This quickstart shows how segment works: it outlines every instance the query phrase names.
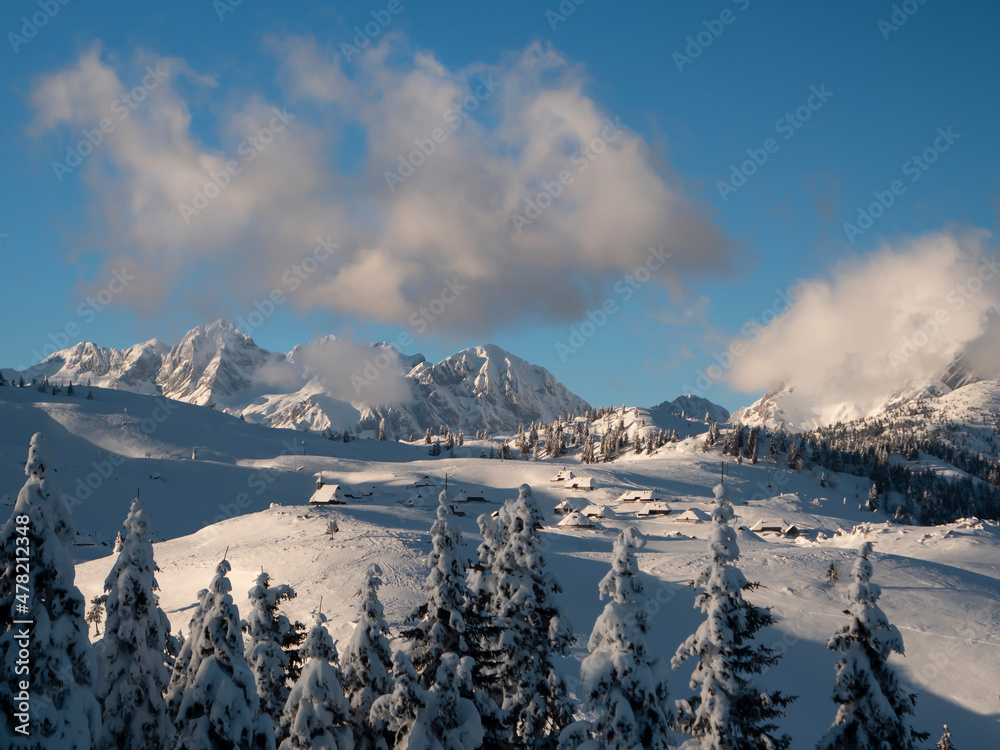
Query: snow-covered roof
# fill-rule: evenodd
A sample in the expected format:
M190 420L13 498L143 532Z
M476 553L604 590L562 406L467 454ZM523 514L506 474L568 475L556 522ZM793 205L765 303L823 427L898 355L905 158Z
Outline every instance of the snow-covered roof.
M589 518L604 518L606 514L606 510L604 506L594 505L589 505L580 513Z
M623 493L618 499L619 502L653 502L662 499L661 493L655 490L650 490L630 489Z
M577 511L578 512L583 510L590 505L589 501L582 498L572 498L568 497L563 499L560 503L556 505L555 511L565 513Z
M575 476L572 471L567 469L563 469L556 474L550 481L553 482L562 482L572 480Z
M675 521L690 522L701 522L709 520L709 515L699 509L691 508L671 519Z
M596 483L592 477L578 477L566 482L571 489L590 490L596 488Z
M558 527L567 528L595 528L595 523L579 512L571 512L557 524Z
M645 504L638 510L637 515L639 517L643 517L651 515L667 515L671 513L671 508L663 502L653 502L651 503Z
M781 519L760 519L748 529L753 532L770 532L779 533L791 536L797 536L801 532L797 525L785 521Z
M315 491L311 497L309 502L314 505L325 504L343 504L343 494L339 484L324 484Z
M436 485L433 479L426 475L424 475L407 487L414 489L424 487L432 487L436 486Z

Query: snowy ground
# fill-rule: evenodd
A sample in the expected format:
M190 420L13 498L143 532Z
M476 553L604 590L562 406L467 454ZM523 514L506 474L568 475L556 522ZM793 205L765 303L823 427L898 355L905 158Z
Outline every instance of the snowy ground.
M516 495L516 486L527 481L548 511L566 496L581 496L608 509L599 530L548 530L549 562L564 586L563 604L579 636L573 655L562 664L571 679L601 605L596 584L606 571L616 529L634 523L651 541L638 555L654 605L652 644L667 658L699 622L688 583L705 561L706 524L677 522L668 515L637 519L638 504L617 504L623 490L639 487L659 490L675 513L695 507L707 511L720 473L719 453L703 453L698 437L667 446L654 456L630 456L594 467L579 466L574 459L532 462L479 459L479 443L466 443L466 457L427 457L426 446L356 440L347 445L310 435L252 425L209 409L94 388L95 398L47 396L30 389L0 388L0 494L15 496L23 481L23 463L31 433L42 430L54 452L62 491L81 500L73 509L79 531L98 540L97 546L79 547L78 584L88 599L98 593L112 561L99 539L112 540L137 489L162 541L155 548L163 604L175 629L185 629L197 591L208 584L216 562L228 551L237 603L261 568L299 592L288 612L302 620L322 602L335 639L351 633L356 588L367 563L378 562L387 575L382 595L393 627L419 599L433 508L407 487L426 474L438 487L421 494L433 499L448 474L449 490L484 496L488 502L458 506L470 553L478 541L475 518ZM1000 527L893 527L860 510L869 483L842 474L835 488L823 487L814 473L791 474L763 461L756 466L729 464L726 484L737 507L737 525L749 527L762 520L798 525L799 539L766 533L740 532L744 572L763 585L749 598L773 609L779 624L763 640L788 654L762 682L800 696L784 725L798 747L811 747L831 722L836 708L830 699L836 658L824 642L844 621L845 591L854 552L865 538L875 543L875 581L883 587L882 607L904 636L908 655L894 659L907 683L920 690L916 724L936 737L947 722L960 749L996 748L1000 725ZM376 491L370 500L327 509L306 506L321 469L327 481ZM563 466L595 479L598 489L589 493L571 493L549 481ZM675 672L670 685L674 698L688 696L687 671ZM841 581L833 588L826 580L831 561L837 564ZM341 529L332 539L326 532L328 520L336 518Z

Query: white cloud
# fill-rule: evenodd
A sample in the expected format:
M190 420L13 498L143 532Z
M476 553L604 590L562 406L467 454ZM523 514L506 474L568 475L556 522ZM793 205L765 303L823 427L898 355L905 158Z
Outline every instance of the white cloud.
M819 405L854 404L872 407L895 391L924 383L943 375L959 354L966 353L968 363L981 377L1000 377L1000 357L994 344L1000 339L997 312L1000 307L1000 258L986 246L990 235L982 231L929 234L882 249L868 257L852 259L836 268L829 279L815 279L798 284L794 300L787 312L762 330L750 329L757 338L751 343L741 339L748 351L736 359L728 375L729 385L742 392L761 392L788 381L794 384L802 402Z
M583 93L583 73L550 48L537 44L496 64L450 70L430 54L410 51L400 36L389 37L345 66L335 51L321 48L312 39L292 36L270 41L287 100L278 102L255 97L234 108L219 103L213 145L193 129L189 87L177 86L181 73L197 88L215 85L215 80L194 74L182 60L139 55L127 65L115 65L96 46L67 68L36 80L33 89L36 134L55 133L59 145L79 137L80 128L94 128L118 95L140 82L146 64L165 64L172 73L94 151L81 168L96 197L106 270L128 264L138 277L118 299L154 316L175 304L218 305L227 294L243 305L280 288L297 310L322 309L398 323L441 292L443 281L457 277L470 288L434 326L482 333L522 317L573 320L604 293L604 287L645 260L649 245L663 246L673 257L659 280L668 286L687 273L726 273L734 250L704 210L655 169L647 144L626 127L614 139L600 140L612 117ZM565 171L574 179L541 215L519 233L510 218ZM383 176L440 128L446 137L415 173L391 191ZM341 245L336 255L292 290L285 275L326 235ZM179 209L235 160L241 171L201 212L185 221ZM338 155L356 146L345 135L352 127L365 135L360 171L345 177L335 167ZM294 118L261 149L251 139L274 121L275 107ZM602 150L591 160L579 155L588 143Z

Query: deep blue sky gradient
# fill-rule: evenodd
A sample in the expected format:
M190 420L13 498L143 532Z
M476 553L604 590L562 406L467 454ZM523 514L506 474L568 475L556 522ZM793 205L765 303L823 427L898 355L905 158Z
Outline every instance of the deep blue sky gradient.
M570 388L593 403L653 404L681 393L750 317L761 316L796 280L822 275L852 253L866 254L884 242L954 224L994 229L1000 195L1000 104L1000 6L993 2L926 0L899 30L884 34L877 22L892 15L894 3L630 2L587 0L553 30L544 13L558 2L454 3L407 0L392 26L453 69L478 61L490 63L543 39L587 72L587 94L609 115L618 116L640 135L691 195L710 205L714 221L740 249L734 274L684 279L678 294L648 284L577 354L562 362L552 344L569 336L567 323L495 331L492 342L553 371ZM84 180L55 181L49 164L62 153L59 139L28 134L33 111L28 98L34 77L62 69L99 40L108 58L128 59L141 49L185 59L194 70L219 76L219 98L246 96L255 90L278 98L273 57L265 47L265 36L287 32L314 35L326 44L351 40L354 28L386 3L272 2L245 0L220 22L209 0L160 3L70 0L29 43L14 52L6 35L21 31L21 16L39 11L38 1L11 0L0 7L0 174L1 289L6 313L0 332L0 365L19 367L64 330L81 298L78 283L95 269L66 263L67 254L97 241ZM358 340L395 340L405 328L316 312L301 317L284 309L253 336L261 346L278 351L331 331ZM865 235L850 245L841 227L900 175L905 161L933 143L938 129L950 126L961 138ZM194 310L172 309L150 321L113 307L84 327L81 338L120 347L156 336L171 342L203 319ZM723 200L715 184L771 136L781 146L738 191ZM805 103L814 85L834 93L788 141L776 134L775 122ZM736 18L681 72L673 56L725 10ZM436 359L481 340L454 336L418 338L408 349ZM213 101L193 102L194 133L214 146ZM657 310L690 310L705 296L704 321L672 326L656 316ZM756 397L717 384L706 395L732 409ZM337 165L348 176L358 165L346 152Z

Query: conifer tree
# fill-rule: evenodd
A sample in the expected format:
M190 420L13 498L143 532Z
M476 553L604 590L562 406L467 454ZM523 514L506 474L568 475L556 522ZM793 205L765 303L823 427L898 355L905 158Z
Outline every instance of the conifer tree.
M280 720L281 732L284 738L278 750L353 750L354 744L350 705L343 692L343 675L337 662L337 652L332 640L323 624L327 618L318 612L314 624L307 635L300 651L305 663L297 680L289 693Z
M432 698L428 690L422 687L412 664L402 651L396 651L393 656L392 680L394 684L390 693L378 697L372 704L369 720L372 728L393 738L390 746L394 750L440 750L440 743L435 741L430 723L430 711Z
M99 747L109 749L124 747L136 750L159 750L170 746L174 734L163 696L171 675L163 659L170 623L157 602L155 573L158 569L154 561L152 542L152 527L140 501L135 498L124 524L126 534L116 561L105 581L103 603L107 613L104 638L96 644L100 677L96 694L103 708L103 733Z
M678 704L678 729L693 738L682 747L693 750L785 750L792 742L787 735L775 736L775 719L785 714L784 708L795 698L763 691L755 683L753 676L776 663L780 658L772 648L754 645L754 638L761 629L775 623L771 613L744 600L743 592L758 587L746 579L736 564L740 556L735 533L728 523L734 516L732 505L724 504L713 509L713 524L709 534L710 562L693 583L701 588L694 605L706 615L706 620L678 649L672 661L675 669L691 656L698 659L690 685L699 693Z
M0 531L0 548L5 552L0 566L0 747L16 750L65 750L69 748L90 748L98 742L101 731L100 709L94 693L96 662L88 635L84 597L74 583L75 571L71 552L75 531L64 496L51 477L54 465L41 432L31 438L25 470L28 479L19 493L12 512ZM30 662L21 659L21 648L29 650ZM21 664L30 663L29 674L17 670ZM28 712L20 708L27 695L30 699Z
M500 676L500 667L504 658L500 645L502 629L494 607L497 582L494 566L497 557L504 544L502 525L487 512L477 519L483 541L477 549L478 559L468 571L467 584L469 593L466 614L466 639L475 667L474 679L477 689L474 695L486 735L484 747L501 748L508 734L504 714L499 707L503 701L503 691Z
M384 727L393 738L392 750L476 750L482 746L484 735L479 716L473 702L462 695L472 693L471 667L469 659L460 660L456 654L448 653L443 655L431 689L423 688L410 661L402 651L394 654L393 669L395 684L392 692L377 699L371 709L371 719L374 726Z
M497 671L504 697L502 706L516 747L537 750L554 747L560 732L569 722L570 710L565 685L553 666L553 656L565 654L572 639L571 627L558 608L554 598L562 589L551 573L546 570L540 533L543 519L530 487L522 483L517 500L507 502L501 511L504 545L498 552L494 564L496 586L492 604L502 630L499 646L504 658Z
M176 660L166 695L168 710L176 729L175 750L204 750L210 748L265 750L274 748L274 735L270 717L260 712L260 703L252 674L244 656L244 645L240 631L238 614L231 595L231 584L227 576L232 566L224 559L218 566L209 588L199 592L197 604L189 626L188 636Z
M668 666L650 655L647 645L649 626L648 598L639 576L635 550L645 544L645 538L632 528L627 528L618 535L614 545L611 570L599 583L600 596L609 600L596 622L588 644L589 654L581 663L581 685L586 704L596 715L589 729L590 739L579 750L666 750L676 745L676 738L670 727L674 719L667 683Z
M291 623L287 617L277 611L281 603L290 600L296 596L292 587L285 584L271 586L268 573L261 571L248 593L250 611L246 619L239 624L246 637L244 655L253 675L260 702L260 710L271 718L276 731L276 739L281 740L280 721L289 694L288 677L294 682L298 675L299 656L297 646L302 639L302 623Z
M423 588L428 600L412 613L411 618L420 620L403 634L409 641L408 655L424 688L431 688L443 654L450 651L464 657L469 651L465 636L466 627L465 616L467 594L465 572L469 562L462 551L463 544L461 533L452 521L454 516L446 491L439 493L439 502L436 519L431 529L431 550L427 559L429 573Z
M358 607L359 621L342 654L341 665L344 678L343 686L354 716L356 746L361 750L383 750L387 747L385 739L373 730L370 720L370 713L373 701L393 690L392 655L387 637L388 627L378 595L382 572L378 565L372 564L367 568L363 582L358 594L360 601Z
M905 693L894 670L887 661L891 653L904 654L902 636L896 627L891 625L877 603L881 593L880 586L871 582L872 566L870 561L871 543L866 541L861 547L852 571L854 581L848 589L850 622L842 628L829 640L828 647L841 655L836 668L836 681L833 697L839 707L833 725L817 746L818 750L836 750L847 746L861 750L880 750L885 746L895 750L914 750L929 734L917 732L909 726L917 695Z

